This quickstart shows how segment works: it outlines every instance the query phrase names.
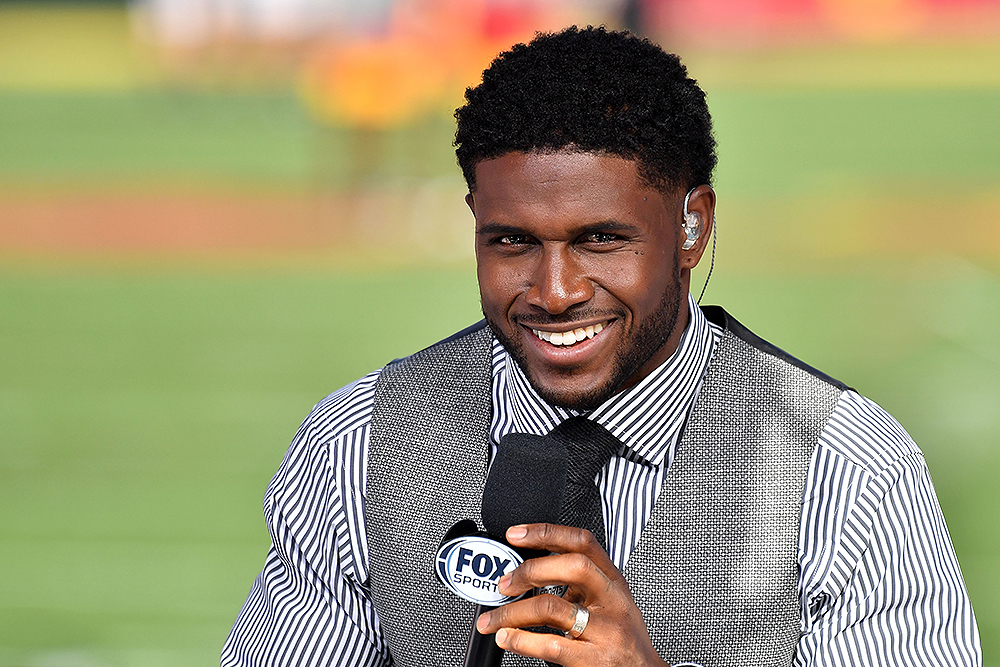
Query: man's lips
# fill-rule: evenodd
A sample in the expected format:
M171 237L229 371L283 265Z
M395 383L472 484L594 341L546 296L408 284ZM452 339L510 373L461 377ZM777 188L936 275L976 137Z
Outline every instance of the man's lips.
M557 347L567 347L572 346L581 341L593 338L610 324L610 319L596 324L577 327L567 326L556 331L549 331L528 327L533 334L539 339Z

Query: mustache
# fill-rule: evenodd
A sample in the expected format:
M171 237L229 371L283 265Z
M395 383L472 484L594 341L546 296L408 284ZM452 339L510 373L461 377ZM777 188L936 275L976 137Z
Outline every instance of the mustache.
M535 325L547 325L554 326L570 324L586 320L590 321L599 320L624 319L625 314L617 311L599 310L586 307L578 309L571 309L559 314L553 314L542 312L516 315L513 319L516 324L528 326Z

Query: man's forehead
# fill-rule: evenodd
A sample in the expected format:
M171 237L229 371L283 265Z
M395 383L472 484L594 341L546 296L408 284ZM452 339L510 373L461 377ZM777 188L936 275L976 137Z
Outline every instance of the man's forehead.
M479 182L480 178L493 180L502 179L521 178L532 181L578 177L582 175L594 175L594 171L614 172L621 177L638 177L639 165L635 160L604 151L581 150L572 146L556 149L536 149L528 151L511 151L495 157L481 160L476 163L477 189L483 184Z
M539 149L527 151L512 151L496 157L484 159L476 163L475 189L470 194L477 200L487 197L499 196L505 198L542 194L549 190L580 191L598 189L604 191L606 195L640 194L669 200L677 196L676 188L656 186L643 176L641 163L635 159L604 151L581 150L572 146L558 149Z

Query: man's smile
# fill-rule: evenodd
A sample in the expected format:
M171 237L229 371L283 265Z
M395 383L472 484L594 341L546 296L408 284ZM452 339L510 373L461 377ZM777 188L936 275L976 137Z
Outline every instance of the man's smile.
M607 321L588 326L565 329L558 331L547 331L531 328L532 333L538 338L555 346L571 346L583 340L590 339L601 332L611 321Z

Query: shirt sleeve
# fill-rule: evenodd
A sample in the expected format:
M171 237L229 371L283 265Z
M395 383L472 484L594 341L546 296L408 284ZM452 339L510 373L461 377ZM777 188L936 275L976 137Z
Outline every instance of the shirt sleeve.
M948 531L922 454L902 428L878 406L853 392L845 392L821 435L806 484L800 542L803 633L794 665L805 667L932 666L981 666L982 656L974 615Z
M338 665L348 667L375 667L391 664L367 587L363 515L364 476L370 408L371 376L351 385L321 402L299 430L264 497L264 513L272 543L262 571L257 577L222 650L221 666Z

